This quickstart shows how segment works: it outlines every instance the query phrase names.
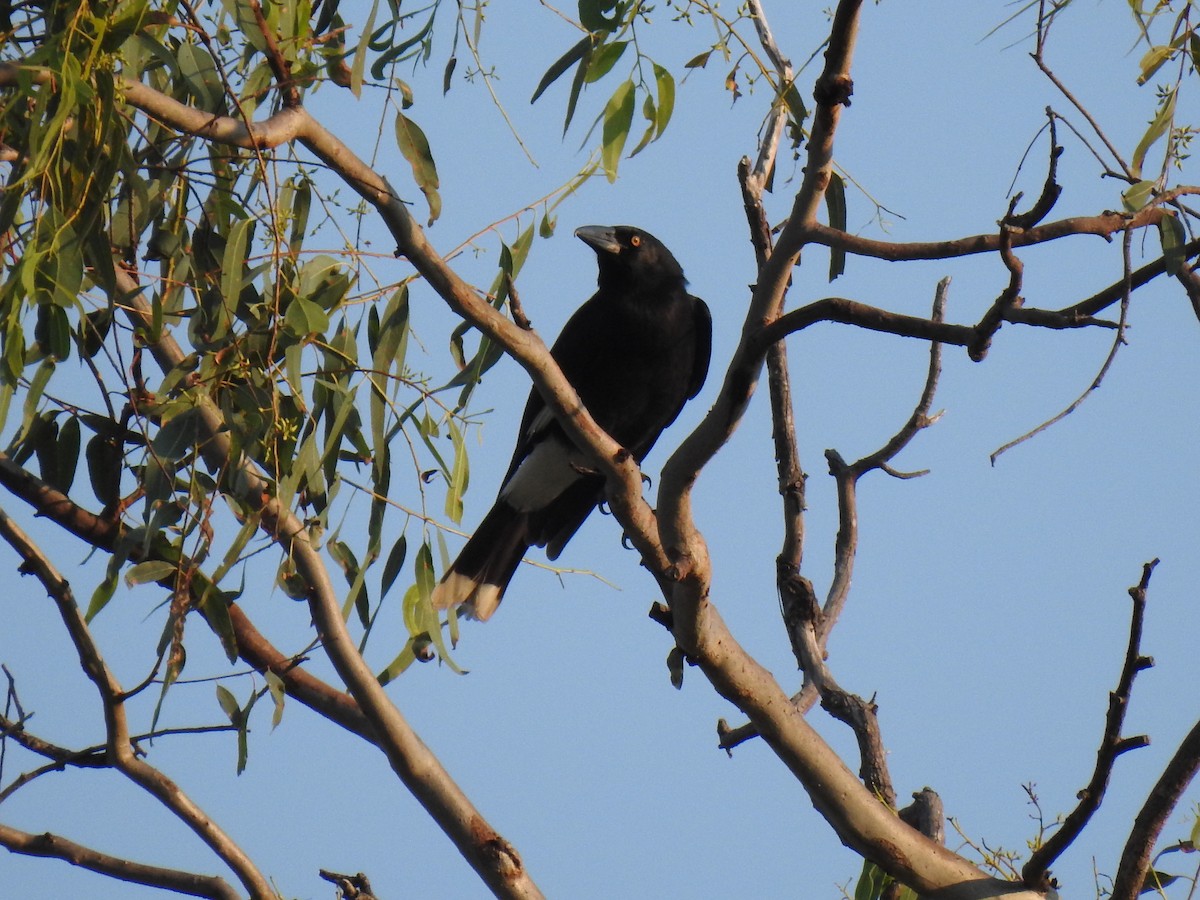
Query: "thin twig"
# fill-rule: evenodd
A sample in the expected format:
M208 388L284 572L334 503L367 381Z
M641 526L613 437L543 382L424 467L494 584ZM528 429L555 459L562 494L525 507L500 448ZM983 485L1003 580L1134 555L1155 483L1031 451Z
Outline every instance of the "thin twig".
M1136 181L1129 166L1089 111L1074 95L1049 67L1045 60L1045 45L1049 30L1049 25L1053 17L1046 16L1045 0L1041 0L1039 7L1036 48L1031 56L1038 68L1064 97L1069 101L1084 118L1098 138L1102 141L1114 160L1121 168L1127 178Z
M1065 418L1079 408L1093 392L1099 388L1112 365L1120 348L1125 344L1125 335L1130 295L1132 290L1130 256L1132 233L1127 231L1124 238L1123 251L1125 266L1125 292L1121 302L1120 317L1117 330L1107 355L1099 371L1088 388L1069 405L1054 416L1022 435L1006 443L993 452L989 458L993 466L1000 455L1043 432Z

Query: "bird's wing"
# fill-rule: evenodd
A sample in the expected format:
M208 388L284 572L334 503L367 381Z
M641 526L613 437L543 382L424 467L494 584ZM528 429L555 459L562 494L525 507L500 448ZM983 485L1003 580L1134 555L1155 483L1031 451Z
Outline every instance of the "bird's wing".
M693 296L693 320L695 347L691 377L688 387L687 399L694 398L702 388L705 382L711 358L712 340L712 320L710 310L703 300Z
M569 381L578 389L580 384L586 381L596 362L596 345L591 339L597 323L603 319L603 308L594 295L568 319L551 349L551 353ZM506 484L535 446L554 432L565 438L552 413L546 406L535 386L530 392L519 428L514 452L504 479Z

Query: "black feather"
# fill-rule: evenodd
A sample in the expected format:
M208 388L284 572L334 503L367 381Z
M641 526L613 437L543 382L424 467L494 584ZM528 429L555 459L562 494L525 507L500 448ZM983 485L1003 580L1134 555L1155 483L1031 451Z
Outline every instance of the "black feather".
M596 250L599 268L598 291L571 316L550 351L596 422L640 462L705 381L711 350L711 315L703 301L688 294L682 268L663 244L647 232L629 226L578 228L575 234ZM495 504L434 591L434 603L441 609L466 603L468 612L483 620L491 616L528 546L544 546L553 560L604 496L604 478L588 471L586 456L573 445L534 389L526 403L512 459Z

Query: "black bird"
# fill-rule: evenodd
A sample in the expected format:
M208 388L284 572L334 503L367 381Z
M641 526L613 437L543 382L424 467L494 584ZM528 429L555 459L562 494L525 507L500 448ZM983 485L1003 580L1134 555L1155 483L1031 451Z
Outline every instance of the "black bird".
M688 294L682 268L666 247L651 234L630 226L586 226L574 233L598 253L598 291L570 317L550 352L598 425L641 463L664 429L674 421L687 400L697 395L705 380L711 353L711 316L705 302ZM543 546L553 560L604 496L604 480L565 433L534 388L526 404L513 457L495 503L433 591L435 608L463 607L466 614L485 621L494 613L522 557L531 545Z

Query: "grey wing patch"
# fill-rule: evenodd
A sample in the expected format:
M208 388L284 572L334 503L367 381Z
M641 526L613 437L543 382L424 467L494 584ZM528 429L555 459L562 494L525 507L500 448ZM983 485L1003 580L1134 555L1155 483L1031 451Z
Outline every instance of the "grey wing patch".
M521 462L500 491L499 498L520 512L529 513L543 510L583 476L582 471L586 469L587 461L577 448L552 435L536 444L531 451Z
M523 437L526 440L532 442L554 422L554 418L553 414L549 408L543 406L531 422Z

